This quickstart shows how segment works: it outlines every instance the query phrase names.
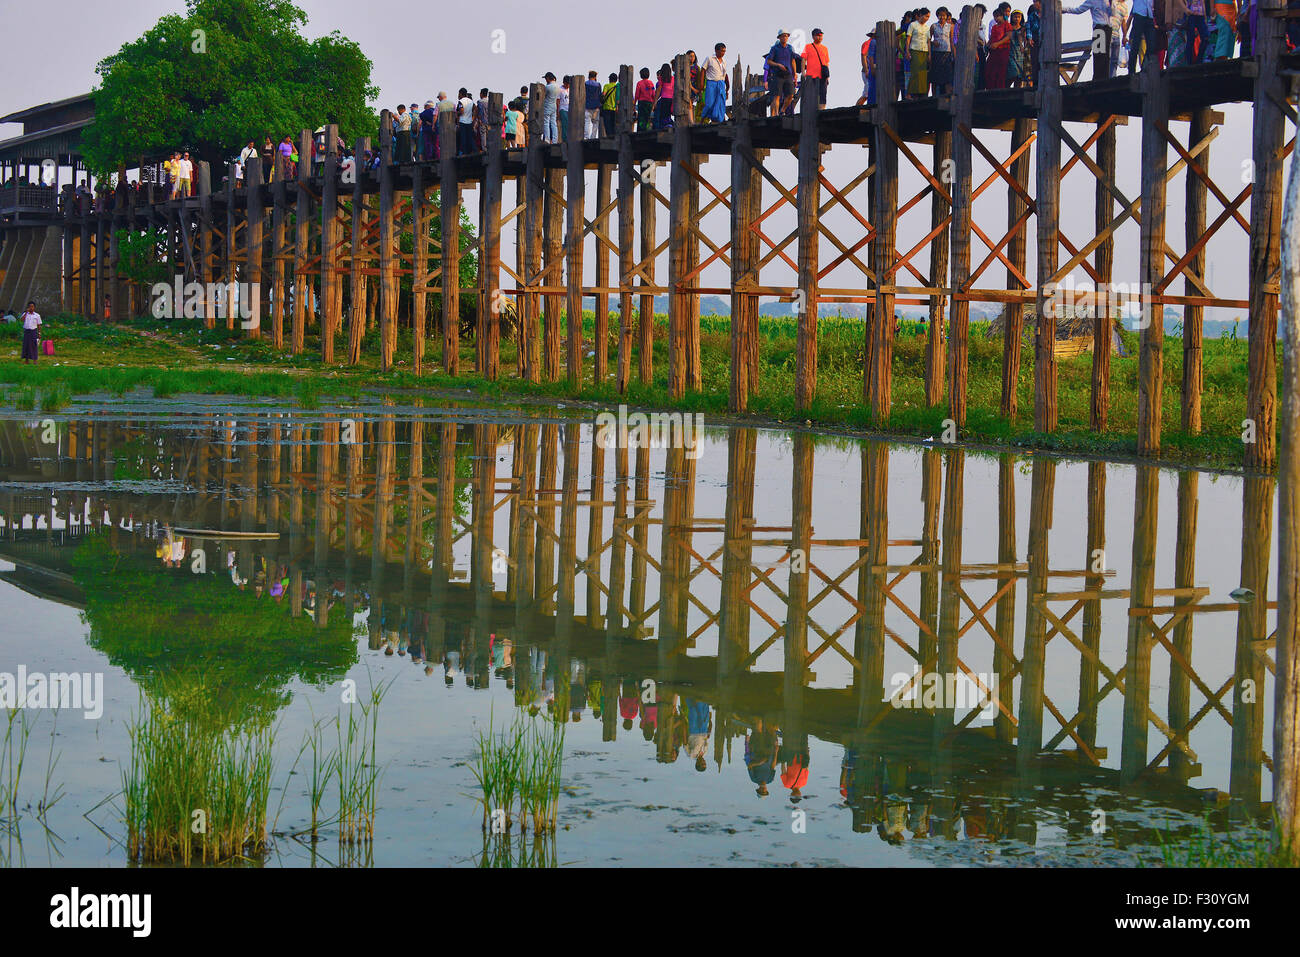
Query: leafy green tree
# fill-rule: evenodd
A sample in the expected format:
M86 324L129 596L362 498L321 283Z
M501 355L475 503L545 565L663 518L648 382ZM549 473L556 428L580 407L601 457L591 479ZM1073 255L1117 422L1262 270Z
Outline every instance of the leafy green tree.
M216 168L233 158L249 139L261 144L268 134L273 140L335 122L346 142L375 132L379 120L366 103L379 95L370 78L372 64L356 43L335 32L311 41L301 33L307 14L289 0L187 0L187 15L166 14L140 38L127 44L96 66L101 82L94 92L96 120L83 136L83 151L89 168L102 176L135 159L177 149L214 164L214 181L221 179Z

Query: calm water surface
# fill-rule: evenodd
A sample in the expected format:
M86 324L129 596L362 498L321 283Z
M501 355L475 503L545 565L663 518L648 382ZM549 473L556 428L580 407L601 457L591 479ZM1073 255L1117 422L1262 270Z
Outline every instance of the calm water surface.
M1127 864L1159 860L1162 836L1253 825L1268 813L1272 679L1274 482L1113 464L992 456L747 429L706 429L692 448L604 448L591 421L549 420L514 412L375 404L288 414L271 405L188 399L183 403L111 401L57 415L0 418L0 673L103 673L103 716L35 710L26 781L39 799L52 739L63 796L42 826L29 812L4 842L4 863L126 865L120 791L130 723L146 699L178 708L198 696L231 726L275 726L272 864L468 865L491 863L891 865ZM346 712L348 678L360 688L391 681L380 715L381 793L373 847L342 855L331 831L316 843L297 835L310 816L303 765L289 774L312 722ZM522 708L566 722L563 788L555 839L485 848L472 771L478 731Z

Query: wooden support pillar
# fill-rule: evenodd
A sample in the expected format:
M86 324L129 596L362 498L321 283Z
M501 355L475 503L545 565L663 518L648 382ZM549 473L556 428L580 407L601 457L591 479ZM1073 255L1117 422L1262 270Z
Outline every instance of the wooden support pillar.
M1286 110L1290 101L1287 78L1282 75L1279 58L1285 52L1284 37L1287 21L1283 19L1284 0L1259 0L1258 23L1255 39L1255 81L1253 103L1253 184L1251 198L1249 270L1249 344L1247 418L1254 422L1256 442L1245 444L1245 463L1248 468L1272 469L1276 462L1276 365L1278 289L1274 284L1280 261L1283 144L1286 130Z
M288 242L288 220L287 187L281 161L277 155L276 162L281 164L272 182L271 275L272 343L277 352L284 349L284 327L286 296L286 274L285 265ZM203 277L207 276L208 230L200 225L200 270ZM204 186L200 180L200 190ZM255 162L251 165L261 165Z
M566 160L566 231L565 238L566 268L565 272L566 286L565 332L567 341L566 368L569 389L576 393L583 386L583 267L585 206L584 129L585 111L579 107L585 102L585 81L580 70L570 78L570 103L568 136L562 147Z
M1113 317L1109 309L1097 309L1094 319L1094 335L1091 375L1090 412L1090 429L1096 434L1102 434L1106 430L1108 419L1111 358L1113 332ZM1098 235L1105 234L1114 218L1114 198L1110 188L1114 183L1116 171L1116 127L1103 116L1098 122L1109 124L1096 141L1096 164L1106 177L1095 182L1095 230ZM1099 282L1109 285L1112 280L1114 253L1114 234L1108 234L1094 252L1094 265Z
M1278 601L1273 733L1272 738L1275 837L1281 846L1300 849L1300 645L1297 641L1300 622L1300 406L1300 240L1300 168L1293 157L1289 178L1283 219L1279 277L1283 347L1278 470Z
M1023 303L1018 301L1005 304L1001 405L1001 415L1014 422L1018 412L1018 393L1023 325ZM1007 269L1007 289L1023 289L1016 274L1025 275L1027 239L1027 224L1021 224L1015 235L1008 241L1007 252L1012 266ZM1021 117L1014 121L1011 144L1012 156L1024 148L1032 132L1032 120ZM1008 229L1014 228L1024 215L1027 205L1022 195L1009 185L1008 190ZM1011 177L1027 192L1030 158L1028 148L1011 165Z
M896 101L898 80L894 57L882 56L877 59L876 72L877 105L874 109L874 125L872 129L872 150L875 173L872 177L874 242L872 267L876 277L875 285L873 343L870 351L869 398L874 422L882 425L888 422L892 399L892 358L895 320L894 261L896 256L898 148L885 129L896 131L898 126ZM892 50L896 47L894 23L880 20L876 27L877 49Z
M1126 784L1134 782L1146 768L1150 702L1151 655L1153 642L1150 618L1131 615L1128 620L1127 650L1124 677L1124 699L1121 756L1121 781ZM1151 607L1155 582L1155 560L1158 517L1159 473L1155 466L1139 465L1136 478L1129 609ZM1163 166L1158 173L1163 177Z
M430 234L429 207L425 177L426 168L422 162L413 163L411 176L412 228L413 243L412 252L412 283L413 371L418 375L422 373L427 334Z
M754 502L756 470L756 432L752 429L735 428L728 431L728 463L719 620L718 661L720 679L733 675L750 651L750 631L751 611L747 600L752 567Z
M525 161L523 231L519 239L522 249L522 271L524 291L520 313L518 340L520 377L529 383L541 380L541 358L539 348L541 316L541 301L537 293L530 291L542 282L542 238L545 203L546 176L544 166L544 145L542 137L542 112L544 89L541 83L532 83L529 88Z
M930 294L929 315L927 334L925 383L926 404L932 407L940 405L945 397L945 314L947 303L946 292L940 291ZM936 191L931 191L931 226L936 232L930 243L930 286L937 290L947 289L949 278L950 228L942 228L942 224L951 217L951 195L946 199ZM935 178L943 183L945 172L951 165L952 139L951 129L940 129L935 130L934 139L932 171Z
M454 111L440 111L439 116L440 158L440 222L442 322L443 344L443 371L453 376L459 375L460 222L460 190L458 177L456 118Z
M359 364L366 322L368 278L365 271L370 260L366 236L367 202L365 183L371 172L364 168L365 156L370 148L370 138L362 137L355 141L353 152L355 174L352 191L352 205L350 259L350 293L349 314L348 365ZM426 277L416 276L416 284L420 283Z
M308 289L310 284L307 269L309 255L311 206L312 200L310 181L310 132L304 129L300 137L300 160L297 170L297 194L295 218L294 285L293 315L290 342L291 355L299 355L304 349L307 312ZM304 140L309 151L304 155L301 151Z
M1167 142L1164 135L1169 120L1169 86L1165 74L1157 69L1143 69L1141 79L1143 94L1142 143L1142 214L1140 228L1140 277L1145 289L1158 289L1164 274L1165 240ZM1163 308L1144 298L1141 315L1138 382L1138 451L1140 455L1159 455L1161 441L1161 400L1163 388Z
M393 164L393 131L390 111L383 110L380 119L380 137L378 250L379 268L377 287L381 351L381 372L389 372L393 367L397 327L397 287L393 280L396 268L395 249L397 239L394 220L394 208L397 171ZM447 114L440 114L440 120Z
M80 226L78 286L81 313L86 320L93 321L94 317L93 304L93 284L91 279L92 259L92 243L93 197L82 196L76 199L81 221Z
M791 550L788 573L788 611L785 634L785 663L783 687L783 703L787 706L801 698L808 678L809 585L810 581L813 493L814 451L813 437L805 431L795 431L793 438L792 473ZM811 97L813 110L817 109L817 95L814 89ZM805 105L810 99L805 92Z
M855 675L858 723L877 719L885 707L884 688L884 665L886 636L884 619L889 578L886 568L888 549L888 494L889 448L881 442L862 442L861 462L860 538L867 543L865 557L860 551L859 558L865 559L858 583L858 601L866 609L855 625L854 654L861 666Z
M251 163L245 175L246 224L245 228L243 282L239 294L241 318L241 325L250 339L261 339L260 323L262 302L261 288L263 271L262 266L265 215L264 192L260 164Z
M545 197L543 205L543 233L544 271L541 277L541 285L552 289L556 288L563 273L563 249L562 234L564 219L564 199L562 194L564 171L560 169L545 169ZM561 363L561 313L563 298L559 293L547 292L544 297L543 324L543 374L545 381L552 382L559 380Z
M514 560L513 582L516 618L520 620L534 600L534 573L535 511L526 508L524 502L536 498L537 484L538 424L524 424L518 428L514 451L516 487L516 507L514 511L517 521L511 525L513 538L511 553Z
M637 177L632 140L634 121L634 97L635 74L632 66L624 64L619 69L619 96L616 115L616 142L618 153L617 177L619 273L619 328L617 350L616 386L620 395L626 392L631 376L631 355L634 335L632 286L635 263L635 201Z
M333 365L335 337L342 324L337 289L341 281L339 253L342 240L338 196L337 125L326 125L321 194L321 282L320 352L322 364Z
M684 279L689 270L687 248L690 241L690 190L694 168L691 152L691 130L690 73L686 54L681 54L673 59L674 95L672 106L674 125L671 135L670 208L669 243L669 393L672 400L684 397L688 383L689 325L690 310L688 284Z
M737 93L733 100L731 168L732 193L731 198L731 276L730 381L729 411L746 412L750 391L748 354L749 350L747 313L752 295L744 291L745 286L757 284L755 251L757 239L753 232L751 193L754 183L752 173L752 134L750 110L746 97L740 93L744 90L741 66L737 63L733 72L733 88Z
M542 426L540 463L538 472L537 499L549 503L535 507L536 531L534 562L534 585L537 598L535 611L542 616L554 614L555 556L555 509L553 503L556 497L556 486L558 462L559 425L549 423Z
M643 163L640 169L642 184L639 196L640 204L639 256L645 263L638 285L652 290L640 294L637 315L638 380L643 386L653 383L653 348L655 313L653 288L656 274L655 259L657 224L657 198L655 194L656 165Z
M1037 432L1054 432L1057 426L1057 370L1055 350L1056 321L1048 307L1051 294L1045 283L1056 274L1059 261L1060 167L1061 143L1058 127L1062 119L1062 101L1059 66L1061 51L1061 0L1044 0L1041 15L1041 46L1039 50L1038 94L1038 114L1036 155L1037 278L1034 381L1035 395L1034 427Z
M951 99L952 127L951 153L953 162L951 237L951 295L948 374L948 395L949 415L958 427L964 426L967 414L968 368L969 301L964 296L971 269L972 199L971 181L973 163L971 139L962 129L971 129L975 78L977 71L976 41L982 15L972 7L962 13L958 46L956 51L953 94Z
M601 442L595 441L591 443L588 538L586 554L589 558L582 563L585 581L587 625L598 630L604 627L601 614L600 599L602 587L602 569L601 550L604 522L603 518L604 510L600 503L604 501L605 449ZM608 603L608 610L612 613L618 599L611 593Z
M1189 304L1183 308L1183 352L1181 418L1181 430L1191 436L1201 432L1201 400L1203 376L1202 361L1203 306ZM1192 249L1198 244L1205 229L1207 186L1204 180L1189 169L1186 175L1185 224L1186 248ZM1189 151L1211 133L1213 111L1207 106L1192 112L1188 138ZM1189 296L1198 295L1190 275L1203 277L1205 273L1205 254L1203 246L1190 261L1184 279L1185 293ZM1199 156L1198 162L1204 170L1210 169L1209 146Z
M921 541L919 561L928 569L920 573L919 604L918 611L923 627L918 626L918 640L917 649L920 668L919 681L936 651L935 638L939 634L940 552L940 520L942 512L944 455L937 449L929 448L922 453L921 468ZM958 597L954 591L952 598Z
M608 376L609 293L601 291L609 287L610 250L598 237L595 242L595 263L596 269L595 284L598 291L594 293L593 360L593 384L599 386L604 384ZM611 165L601 162L597 167L596 188L596 216L604 215L611 202ZM612 219L607 214L599 227L605 234L609 232L607 225Z
M223 247L223 267L221 301L218 306L218 315L224 317L227 330L233 330L237 319L235 301L236 284L238 280L237 265L240 257L237 236L239 221L235 190L236 176L236 163L227 164L225 196L225 208L226 235ZM174 245L172 241L169 215L163 228L167 253L170 261L173 255Z
M489 95L487 111L487 149L484 161L484 178L482 190L482 215L481 219L482 251L480 269L482 276L482 300L480 304L478 333L476 338L477 372L492 382L499 377L500 347L500 312L504 303L500 287L501 257L501 220L504 158L502 137L498 134L503 122L503 95L493 92Z
M818 119L820 110L818 92L819 82L803 83L801 90L797 177L798 276L795 403L798 414L810 411L816 393L817 361L820 179L821 151L818 129Z
M959 641L961 609L960 593L961 582L965 452L954 448L945 454L945 470L941 565L942 577L940 609L935 656L937 675L947 688L958 672L957 646ZM933 731L935 741L941 741L952 728L954 703L946 701L936 710Z

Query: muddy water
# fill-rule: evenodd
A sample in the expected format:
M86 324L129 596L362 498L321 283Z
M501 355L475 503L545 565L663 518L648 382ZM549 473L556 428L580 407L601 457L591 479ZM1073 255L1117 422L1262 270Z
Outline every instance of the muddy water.
M1162 838L1259 822L1269 791L1274 486L1271 481L1032 457L1006 458L742 428L649 436L639 449L585 421L534 418L510 411L366 405L286 415L265 404L215 404L113 404L49 417L0 419L0 675L102 674L101 712L26 709L32 732L21 791L32 805L3 841L6 863L125 865L121 791L130 722L145 704L181 708L198 697L229 726L275 727L271 865L350 864L855 864L908 866L1159 861ZM554 840L485 843L472 768L478 731L521 710L565 722L563 790ZM328 826L316 842L301 833L310 812L300 746L313 722L348 712L347 691L387 682L376 757L383 770L373 846L344 852ZM50 758L61 799L38 820Z

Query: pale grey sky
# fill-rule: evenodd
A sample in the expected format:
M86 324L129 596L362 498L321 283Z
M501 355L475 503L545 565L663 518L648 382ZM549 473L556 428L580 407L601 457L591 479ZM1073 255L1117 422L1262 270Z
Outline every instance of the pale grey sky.
M856 55L868 27L881 18L899 18L904 4L834 0L800 6L773 0L750 0L744 5L667 0L645 5L590 3L577 7L513 0L427 7L404 0L306 0L307 34L316 36L336 29L359 43L374 64L373 77L381 92L380 107L425 100L441 89L485 86L510 93L549 70L559 74L597 69L603 77L624 62L653 68L683 49L709 50L717 40L728 43L730 62L758 63L780 26L795 31L822 27L831 55L830 105L849 105L860 93ZM0 16L8 40L0 73L0 114L86 91L95 84L94 65L167 12L184 12L184 3L141 0L111 5L95 0L64 0L44 12L12 0L0 0ZM1231 198L1240 190L1251 137L1249 105L1226 107L1227 121L1211 151L1211 174ZM1231 221L1209 245L1209 282L1219 295L1245 298L1246 234ZM1094 183L1081 165L1062 182L1063 228L1078 246L1092 235ZM1132 199L1140 193L1139 122L1135 119L1119 136L1119 188ZM826 175L840 187L852 179L867 156L860 146L839 146L826 156ZM1138 232L1130 222L1116 234L1115 281L1137 279ZM976 203L975 220L991 235L1005 232L1005 190L994 186ZM1185 249L1182 220L1183 175L1169 184L1168 239L1175 250ZM929 231L929 205L925 201L899 221L899 249L907 249ZM850 246L861 234L859 225L838 210L824 219ZM1063 36L1067 41L1087 37L1091 25L1088 16L1066 16ZM705 165L703 174L723 190L730 176L724 157ZM853 287L862 283L851 267L842 267L823 281L828 286ZM920 189L920 177L906 174L907 161L900 158L900 199ZM716 209L704 222L709 235L722 238L726 231L726 210ZM773 171L793 183L793 162L788 155L771 159ZM995 155L1008 153L1009 134L989 133L985 141ZM776 265L764 284L793 285L783 266ZM774 216L772 235L784 237L794 221ZM725 269L704 274L704 285L725 284ZM21 133L19 126L0 126L0 139ZM1206 318L1234 318L1240 311L1210 311ZM985 257L978 238L972 243L975 264ZM1000 284L1006 272L990 268L991 286ZM1207 219L1215 219L1220 207L1211 196ZM865 212L865 188L852 196ZM1030 232L1029 265L1034 268L1034 238ZM976 157L977 182L988 171ZM494 54L494 41L504 38L505 51ZM1177 123L1174 133L1185 136L1186 124ZM1169 291L1182 293L1181 279ZM473 212L475 195L466 196ZM928 160L928 147L917 152Z

